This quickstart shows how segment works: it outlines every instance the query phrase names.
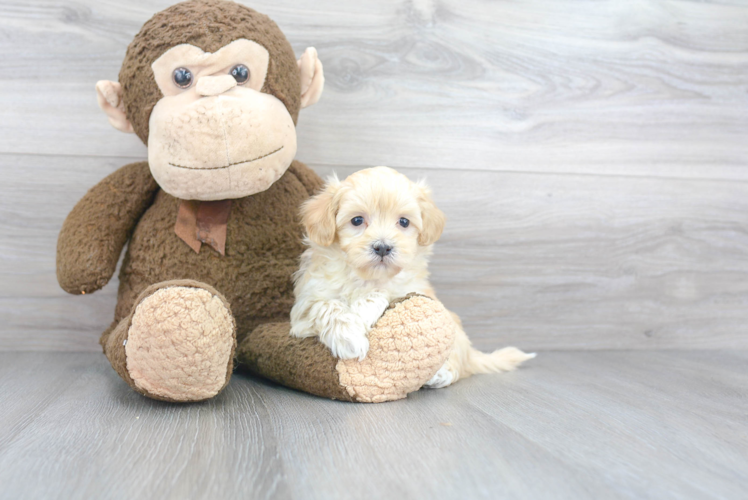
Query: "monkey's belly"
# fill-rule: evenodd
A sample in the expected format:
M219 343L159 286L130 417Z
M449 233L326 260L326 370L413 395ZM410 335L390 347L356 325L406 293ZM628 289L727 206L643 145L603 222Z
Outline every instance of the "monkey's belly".
M267 191L249 197L233 200L228 224L225 257L206 244L196 254L174 231L180 201L160 190L153 204L144 215L136 227L127 250L120 274L120 285L115 316L116 322L128 315L138 295L151 284L176 279L192 279L211 285L223 294L229 302L237 324L239 338L261 323L286 320L293 304L293 291L292 276L298 267L298 259L303 250L301 228L296 219L297 208L309 196L300 182L288 172Z

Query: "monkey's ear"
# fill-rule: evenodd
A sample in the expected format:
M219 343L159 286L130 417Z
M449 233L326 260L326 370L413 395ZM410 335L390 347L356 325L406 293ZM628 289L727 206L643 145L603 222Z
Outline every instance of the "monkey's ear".
M423 181L417 184L419 190L418 203L421 210L422 223L423 227L418 237L418 243L423 246L427 246L436 242L442 234L445 225L446 219L442 211L436 207L432 199L431 191Z
M322 64L318 58L316 48L309 47L297 62L299 66L301 75L301 107L305 108L314 104L319 100L324 86L324 76Z
M111 81L102 80L96 83L97 99L99 107L105 112L111 125L122 132L129 133L134 133L134 129L126 117L124 106L122 99L122 88L120 83Z
M328 180L322 191L305 202L301 208L301 219L310 240L315 243L321 246L329 246L334 242L337 227L336 222L336 218L338 207L338 200L336 195L340 187L340 181L334 176Z

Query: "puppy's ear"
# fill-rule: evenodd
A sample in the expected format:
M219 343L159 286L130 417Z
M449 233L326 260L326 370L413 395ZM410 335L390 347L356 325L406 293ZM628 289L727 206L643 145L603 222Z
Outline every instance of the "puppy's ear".
M322 246L329 246L334 242L336 231L336 218L338 201L336 197L340 184L337 178L333 176L327 182L323 190L305 202L301 208L301 219L310 240L315 243Z
M422 229L418 237L418 243L423 246L427 246L436 242L442 234L445 225L446 219L442 211L437 208L432 200L431 191L423 181L418 183L419 194L418 195L418 203L421 210L422 225Z

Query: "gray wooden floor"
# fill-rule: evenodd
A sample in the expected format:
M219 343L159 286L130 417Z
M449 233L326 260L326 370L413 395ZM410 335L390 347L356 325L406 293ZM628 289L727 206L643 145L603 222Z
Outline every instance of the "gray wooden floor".
M0 353L0 499L38 498L210 498L396 499L403 498L468 499L478 498L591 499L748 498L748 351L603 351L545 352L519 372L469 378L446 390L420 391L403 401L377 405L358 405L321 399L238 374L219 398L203 404L175 405L145 399L132 391L115 375L102 355L91 353Z

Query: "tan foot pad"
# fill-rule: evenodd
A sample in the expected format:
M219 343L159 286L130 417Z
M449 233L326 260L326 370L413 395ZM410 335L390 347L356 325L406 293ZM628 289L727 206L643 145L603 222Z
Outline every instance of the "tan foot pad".
M127 371L138 388L160 397L175 401L197 401L213 397L225 386L234 346L234 323L230 312L220 298L201 288L175 286L160 289L140 302L137 306L131 322L125 347Z
M456 326L450 314L440 302L423 296L413 296L394 304L380 319L369 335L370 349L365 360L339 360L336 367L340 377L340 383L354 400L360 402L381 402L402 399L409 393L423 386L445 362L454 341Z

